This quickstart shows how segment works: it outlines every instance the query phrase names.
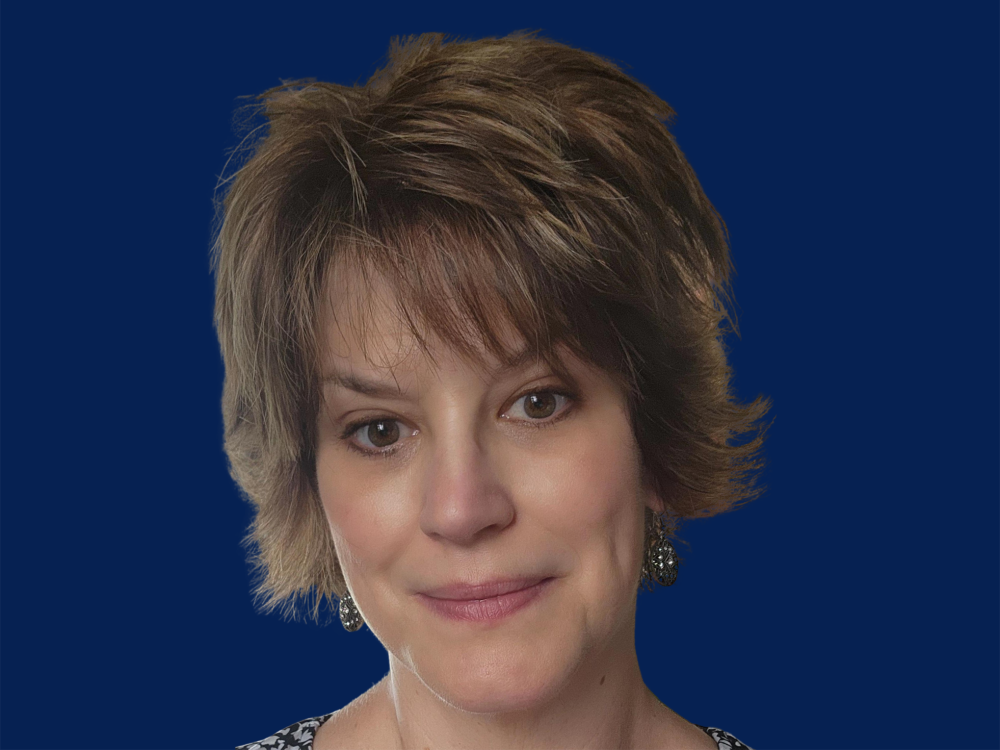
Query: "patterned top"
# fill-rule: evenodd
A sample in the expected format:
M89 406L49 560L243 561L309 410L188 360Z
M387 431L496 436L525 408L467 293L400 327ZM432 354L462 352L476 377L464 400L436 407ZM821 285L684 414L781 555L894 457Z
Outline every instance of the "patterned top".
M332 716L334 712L325 715L302 720L291 725L262 740L238 746L234 750L311 750L314 737L320 726ZM694 724L709 735L717 743L719 750L753 750L730 734L720 729Z

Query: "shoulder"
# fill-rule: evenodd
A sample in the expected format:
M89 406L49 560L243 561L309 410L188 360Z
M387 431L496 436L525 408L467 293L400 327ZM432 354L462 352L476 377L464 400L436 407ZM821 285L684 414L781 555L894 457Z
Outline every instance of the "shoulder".
M695 724L696 727L703 731L715 741L720 750L753 750L732 735L718 728L699 725Z
M332 717L332 713L299 721L292 724L259 741L237 746L234 750L308 750L312 747L314 737L319 727Z

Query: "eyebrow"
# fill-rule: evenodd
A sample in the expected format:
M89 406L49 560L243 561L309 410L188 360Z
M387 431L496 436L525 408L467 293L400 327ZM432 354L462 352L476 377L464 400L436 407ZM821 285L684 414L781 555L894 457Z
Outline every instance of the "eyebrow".
M331 371L323 375L322 382L323 386L330 384L368 396L379 398L394 399L404 399L408 397L400 390L397 385L368 380L335 371ZM530 363L541 360L533 349L525 348L492 371L494 377L501 376L522 368Z

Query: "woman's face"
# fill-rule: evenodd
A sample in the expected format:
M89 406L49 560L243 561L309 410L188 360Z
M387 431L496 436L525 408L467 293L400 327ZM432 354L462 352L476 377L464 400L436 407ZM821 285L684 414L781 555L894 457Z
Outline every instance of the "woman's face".
M324 404L318 421L317 472L319 493L349 589L367 625L393 657L447 703L480 713L531 706L559 692L592 654L632 653L637 586L641 568L645 505L662 511L658 498L642 487L639 452L630 428L624 395L611 379L565 353L566 361L579 383L578 400L542 391L569 392L565 384L538 361L505 373L483 373L431 339L440 369L436 369L382 306L369 329L368 352L377 366L367 364L350 325L328 322L323 344ZM499 618L461 619L441 613L425 592L448 585L524 577L550 579L535 590L531 602ZM403 391L401 396L365 395L338 384L333 373ZM474 612L496 614L500 599Z

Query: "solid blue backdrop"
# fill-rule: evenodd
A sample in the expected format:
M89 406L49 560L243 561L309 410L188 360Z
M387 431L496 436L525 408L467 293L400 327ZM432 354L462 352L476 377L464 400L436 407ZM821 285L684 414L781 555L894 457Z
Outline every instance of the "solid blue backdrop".
M686 523L678 583L639 597L637 644L644 679L661 700L691 722L720 726L756 748L987 748L998 744L998 567L998 10L995 3L673 3L505 7L488 12L291 2L255 10L246 4L6 4L2 24L2 629L0 745L4 748L229 748L347 704L387 672L386 653L367 628L355 634L255 614L241 539L252 515L227 474L221 440L221 362L212 325L213 282L208 269L213 190L237 138L230 124L235 107L282 80L307 76L360 86L383 62L391 37L433 31L474 39L523 29L615 59L677 109L673 132L731 233L738 336L728 336L738 399L773 398L763 497L728 515Z

